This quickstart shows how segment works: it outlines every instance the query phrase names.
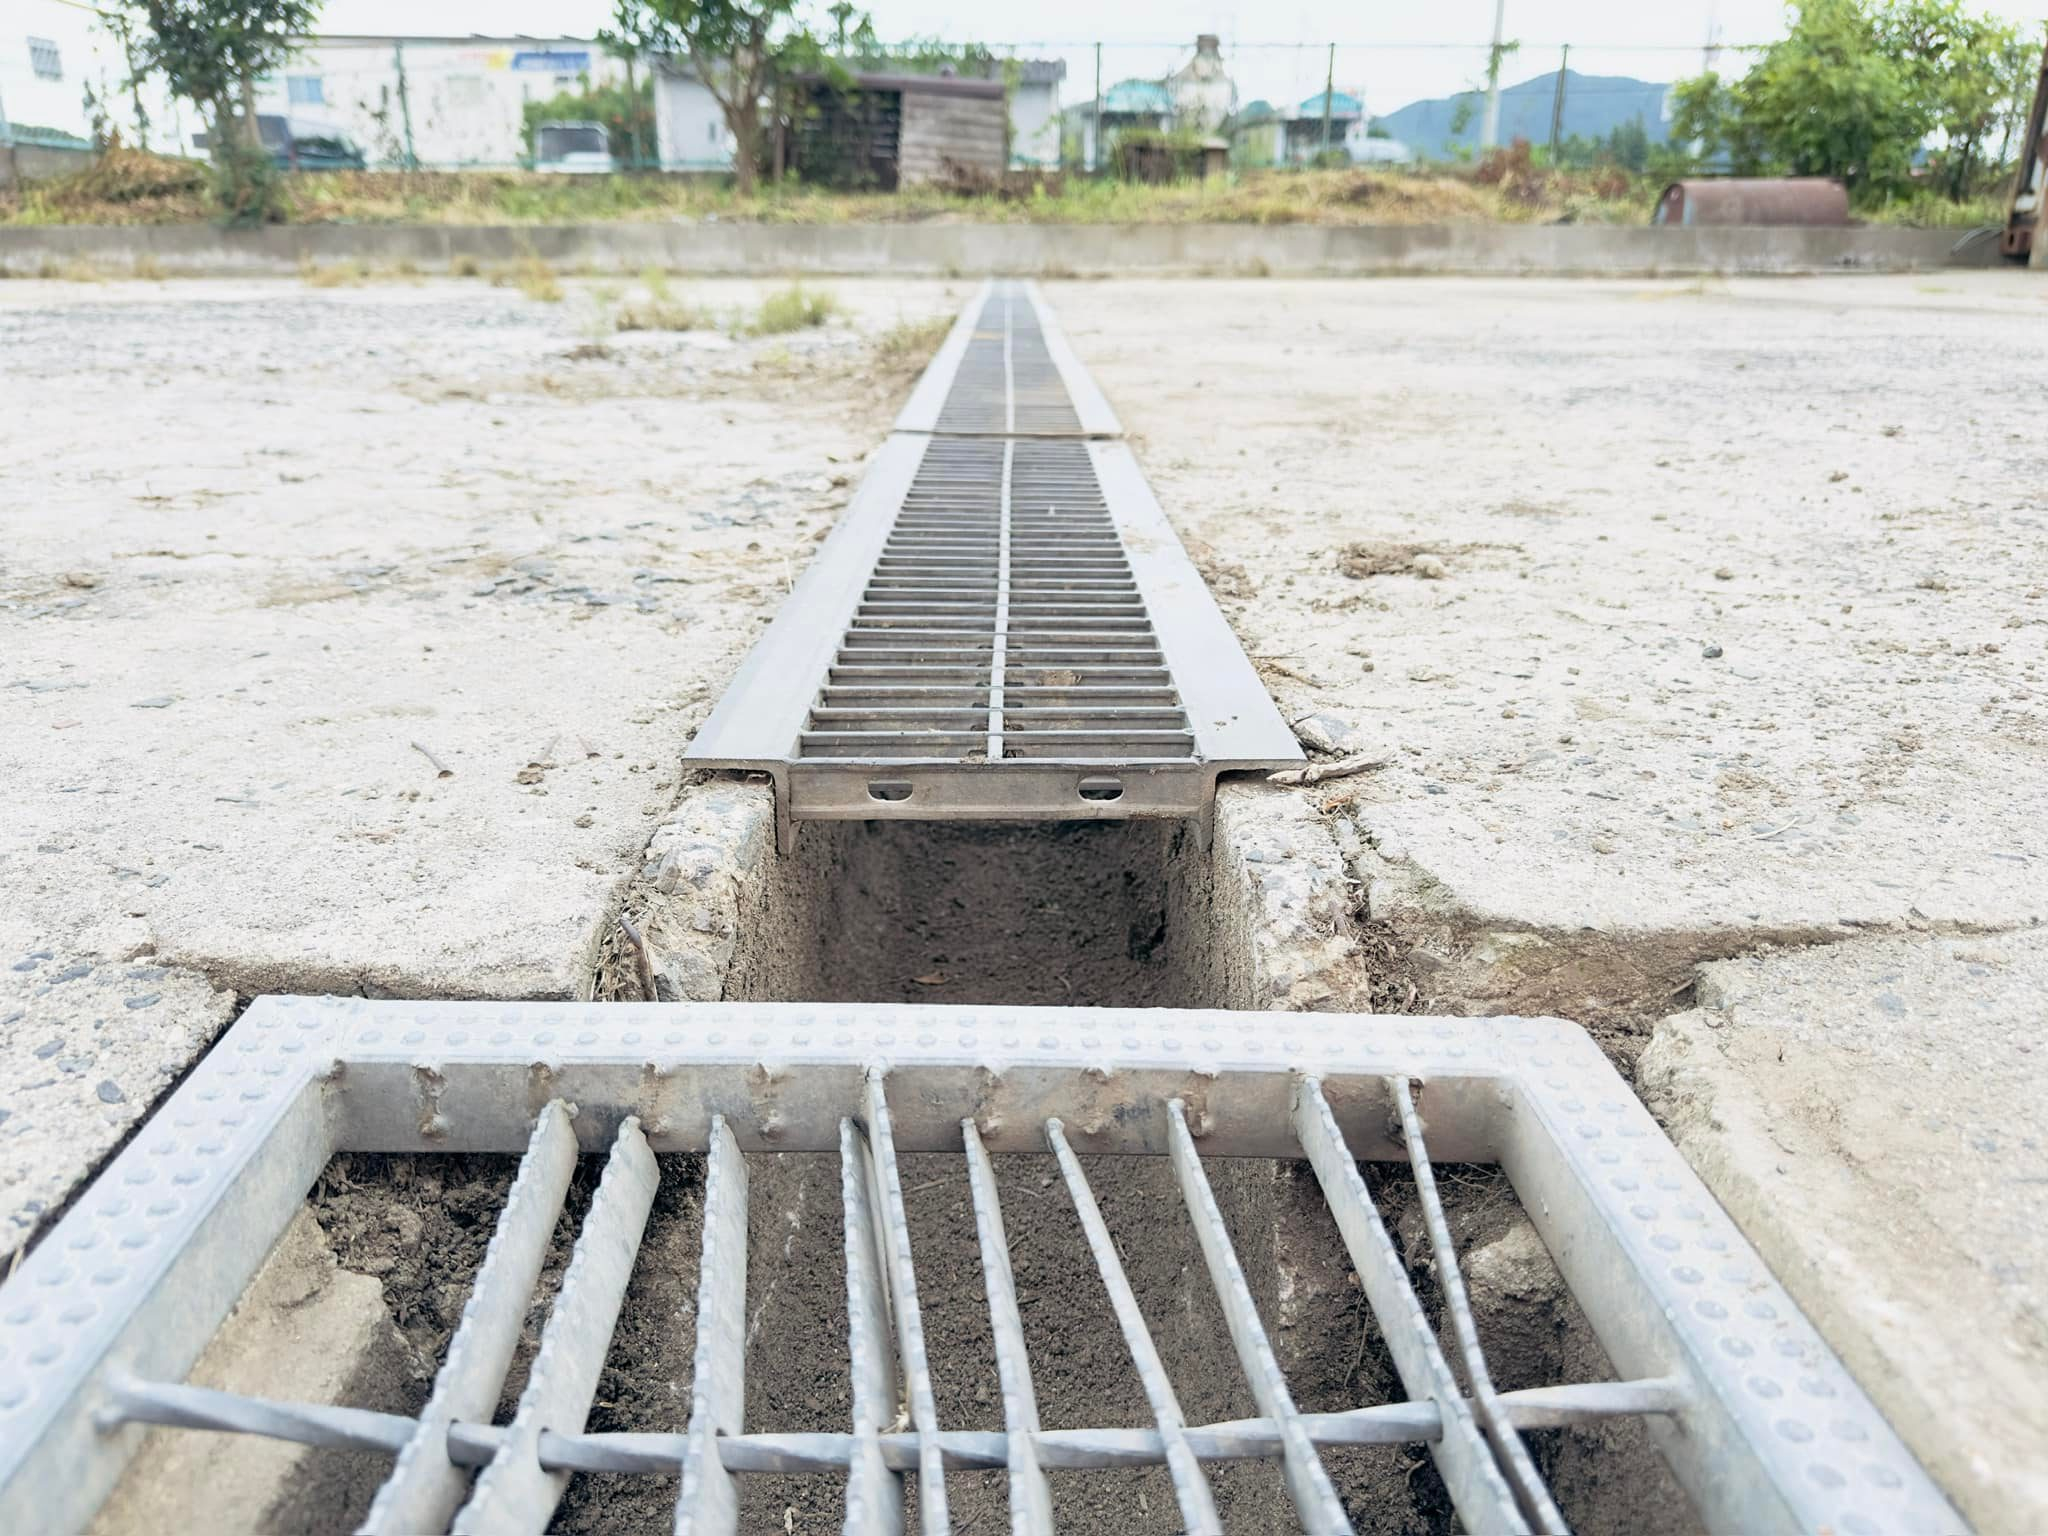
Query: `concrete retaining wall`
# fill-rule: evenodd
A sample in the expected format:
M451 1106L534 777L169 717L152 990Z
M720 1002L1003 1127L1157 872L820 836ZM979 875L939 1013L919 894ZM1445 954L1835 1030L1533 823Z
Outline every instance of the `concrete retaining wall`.
M1199 225L1112 226L927 224L802 226L736 223L623 223L549 227L295 226L233 232L210 226L0 228L0 268L27 275L50 261L86 260L117 266L147 257L165 272L199 276L295 272L302 264L360 261L383 266L409 261L431 271L465 255L486 264L534 255L564 268L632 272L651 266L709 274L807 273L960 276L1003 274L1364 275L1402 273L1611 276L1924 270L1957 263L1990 264L1994 242L1977 240L1958 256L1959 231L1888 228L1697 228L1464 224L1403 227Z
M90 167L98 153L90 147L79 148L30 142L0 143L0 186L69 174Z

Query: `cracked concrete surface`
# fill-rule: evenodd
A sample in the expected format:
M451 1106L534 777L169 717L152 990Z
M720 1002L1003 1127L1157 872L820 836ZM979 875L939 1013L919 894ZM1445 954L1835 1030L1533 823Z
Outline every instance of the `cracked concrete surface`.
M1980 1531L2017 1533L2048 1528L2048 1255L2043 1189L2048 1183L2048 1107L2041 1092L2048 1044L2041 1003L2048 990L2048 934L1874 939L1720 962L1702 968L1697 1007L1662 1021L1639 1065L1644 1094L1694 1166L1900 1431Z
M275 990L466 996L567 996L588 984L593 949L622 882L678 790L677 751L841 505L911 374L878 361L870 341L888 327L957 310L965 285L837 284L847 320L788 339L646 332L610 338L610 357L585 357L600 302L587 284L556 305L472 281L313 290L294 282L81 285L19 281L0 290L5 412L21 452L0 463L8 539L0 558L0 760L10 811L0 819L0 1052L22 1068L0 1082L0 1255L13 1247L217 1031L236 995ZM738 312L765 284L693 284L692 301ZM46 978L81 964L94 979L52 985Z
M1142 462L1290 718L1332 717L1391 765L1322 796L1375 919L1399 936L1430 1006L1465 1012L1554 1012L1589 1023L1624 1064L1658 1028L1642 1074L1686 1151L1969 1515L1992 1531L2041 1528L2048 1425L2039 1415L2048 1143L2042 1139L2041 921L2048 910L2048 505L2036 426L1994 372L1997 359L2048 347L2048 287L2022 273L1671 284L1525 282L1213 283L1193 307L1170 284L1061 284L1052 295L1068 334L1137 438Z
M1462 281L1209 283L1196 307L1168 283L1066 284L1050 291L1067 332L1134 434L1145 468L1289 714L1346 717L1391 767L1356 784L1356 819L1376 851L1374 908L1398 920L1452 912L1463 928L1641 940L1680 931L1732 935L2027 925L2048 915L2048 675L2048 507L2035 431L1984 371L2025 337L2048 345L2048 293L2021 273L1672 284Z

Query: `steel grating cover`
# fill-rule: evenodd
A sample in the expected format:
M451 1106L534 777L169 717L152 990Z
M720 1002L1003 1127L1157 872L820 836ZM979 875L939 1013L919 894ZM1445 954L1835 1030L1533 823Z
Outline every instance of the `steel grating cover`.
M1188 1531L1217 1530L1204 1467L1250 1456L1278 1463L1300 1524L1317 1534L1351 1528L1320 1460L1324 1449L1407 1442L1427 1445L1467 1531L1558 1530L1563 1520L1521 1446L1522 1430L1640 1415L1710 1530L1954 1532L1962 1522L1585 1034L1564 1022L1157 1010L776 1005L482 1004L259 998L0 1289L0 1530L82 1530L153 1423L379 1451L394 1463L363 1530L541 1531L576 1471L680 1475L676 1531L734 1531L739 1480L760 1473L815 1471L843 1480L848 1532L899 1531L911 1474L923 1532L947 1531L945 1471L1004 1472L1013 1532L1052 1530L1045 1471L1163 1464ZM183 1384L186 1374L336 1152L525 1154L421 1417L224 1394ZM1312 1170L1407 1396L1334 1413L1297 1410L1203 1171L1215 1156L1302 1158ZM838 1152L852 1401L843 1432L791 1433L742 1422L748 1153ZM992 1160L1051 1150L1155 1420L1150 1428L1072 1427L1074 1410L1033 1385ZM1432 1162L1499 1162L1610 1358L1616 1379L1497 1393L1490 1386L1431 1174ZM1223 1424L1185 1424L1081 1157L1167 1158L1259 1416ZM706 1154L692 1390L678 1421L601 1434L583 1431L660 1175L655 1152ZM952 1429L938 1419L897 1156L951 1152L972 1201L1005 1427ZM510 1423L489 1422L578 1151L610 1153ZM1355 1159L1407 1161L1431 1240L1448 1344L1424 1312Z
M989 282L971 299L895 422L896 431L980 435L1121 436L1121 423L1077 359L1036 285L1028 282Z
M1289 766L1303 756L1123 443L1089 434L1116 427L1029 284L989 287L968 306L841 520L685 753L697 766L762 770L774 777L784 847L800 819L1082 819L1203 815L1220 772Z

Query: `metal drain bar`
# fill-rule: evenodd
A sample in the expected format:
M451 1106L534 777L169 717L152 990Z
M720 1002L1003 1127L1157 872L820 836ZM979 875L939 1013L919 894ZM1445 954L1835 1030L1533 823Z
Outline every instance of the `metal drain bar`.
M1219 1530L1205 1467L1246 1457L1277 1461L1304 1530L1351 1529L1323 1450L1405 1442L1426 1445L1468 1531L1563 1530L1563 1519L1518 1438L1527 1429L1641 1415L1710 1530L1962 1530L1950 1507L1582 1031L1559 1022L1123 1010L771 1005L487 1005L260 998L0 1290L0 1529L71 1532L86 1525L151 1424L263 1435L395 1456L364 1531L540 1532L575 1471L680 1475L677 1531L736 1530L739 1480L756 1473L817 1472L844 1479L847 1532L900 1531L912 1473L921 1531L947 1532L947 1470L1002 1469L1015 1533L1054 1529L1046 1471L1163 1465L1188 1531ZM421 1417L248 1398L183 1385L184 1376L334 1153L523 1150L523 1162ZM843 1433L790 1433L743 1424L748 1152L838 1151L853 1410ZM1306 1159L1408 1398L1332 1412L1301 1412L1293 1401L1204 1171L1215 1155ZM1151 1428L1042 1429L1073 1414L1035 1385L994 1171L1002 1153L1051 1150L1156 1421ZM1492 1389L1431 1170L1432 1159L1501 1164L1620 1377L1502 1394ZM1167 1157L1259 1416L1188 1426L1081 1160L1083 1154ZM655 1152L706 1153L692 1394L686 1420L630 1432L583 1433L659 1179ZM949 1429L940 1424L897 1157L907 1151L960 1154L982 1262L1003 1428ZM487 1423L579 1149L610 1152L510 1424ZM1357 1158L1407 1161L1432 1243L1448 1355L1359 1173Z
M686 752L698 766L762 770L774 777L783 848L802 819L1065 819L1203 816L1220 772L1297 764L1303 756L1123 444L1084 435L1028 436L1089 415L1070 395L1082 375L1028 287L1005 286L972 303L904 416L933 422L937 432L896 432L876 457L852 505Z

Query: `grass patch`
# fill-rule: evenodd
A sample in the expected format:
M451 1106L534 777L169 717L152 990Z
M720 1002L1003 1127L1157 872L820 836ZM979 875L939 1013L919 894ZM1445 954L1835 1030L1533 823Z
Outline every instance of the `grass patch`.
M647 292L646 300L627 303L619 310L615 324L618 332L651 331L683 332L718 328L718 318L707 308L677 299L671 289L666 272L650 266L641 273L641 283Z
M482 274L482 265L474 255L462 254L451 258L448 269L450 277L463 278L475 278Z
M358 259L322 264L314 262L310 257L302 257L300 264L301 281L310 287L327 289L360 286L369 279L370 272L366 263Z
M754 335L779 335L823 326L840 310L839 302L829 290L806 290L801 283L794 283L764 299L745 328Z

